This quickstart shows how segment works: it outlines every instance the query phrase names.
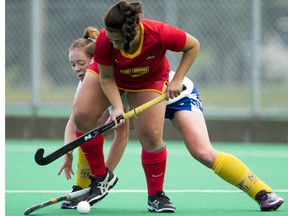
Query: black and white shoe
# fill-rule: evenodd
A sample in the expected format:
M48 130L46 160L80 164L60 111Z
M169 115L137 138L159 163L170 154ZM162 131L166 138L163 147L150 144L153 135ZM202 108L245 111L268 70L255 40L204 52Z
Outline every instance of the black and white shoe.
M171 203L169 198L167 197L163 191L157 191L157 194L153 195L150 195L148 198L148 210L151 212L160 212L158 213L164 212L169 213L173 213L176 211L176 207Z
M87 197L87 201L90 205L91 206L96 203L102 199L107 195L109 190L114 187L118 180L118 177L112 173L108 168L107 171L105 175L103 176L99 176L95 178L91 176L90 175L91 183L90 188L91 186L91 188L89 192L89 196Z

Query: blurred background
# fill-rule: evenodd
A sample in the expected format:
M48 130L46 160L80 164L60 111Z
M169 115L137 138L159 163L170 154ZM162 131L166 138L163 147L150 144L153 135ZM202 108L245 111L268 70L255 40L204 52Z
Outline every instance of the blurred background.
M195 63L188 73L188 77L192 79L196 85L203 103L207 124L212 140L250 142L275 142L288 143L288 0L176 0L142 0L145 18L160 20L178 27L196 37L201 42L201 49ZM75 39L82 37L84 29L89 26L93 26L99 29L103 28L103 18L108 8L117 2L116 0L6 0L5 11L6 15L5 32L6 47L5 54L5 98L6 138L62 138L65 125L71 110L78 79L71 70L68 60L68 48ZM172 70L176 70L180 57L179 53L167 52L170 61ZM178 138L177 134L168 132L170 139ZM169 124L166 131L170 131Z

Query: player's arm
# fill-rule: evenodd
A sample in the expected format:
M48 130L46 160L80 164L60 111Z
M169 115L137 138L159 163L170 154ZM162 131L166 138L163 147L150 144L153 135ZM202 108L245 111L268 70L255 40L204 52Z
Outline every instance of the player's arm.
M58 175L60 175L64 169L65 175L67 180L70 179L71 179L71 174L74 175L74 172L72 167L73 157L73 152L71 151L64 155L64 160L58 172ZM73 116L73 112L70 116L65 128L64 141L65 145L67 143L69 143L75 139L76 139L76 136L74 131L75 127L74 119Z
M182 84L183 81L188 71L195 60L199 51L200 47L200 44L198 40L194 37L187 33L186 34L186 41L183 49L182 50L183 53L178 67L177 69L174 77L167 87L166 96L173 99L175 97L181 94Z
M118 126L116 121L116 117L124 114L122 102L120 95L114 76L114 70L113 66L106 66L98 64L99 69L100 73L100 82L104 93L110 102L114 109L113 113L111 113L110 118L110 119L116 123L115 129ZM126 121L122 120L121 120L120 125Z

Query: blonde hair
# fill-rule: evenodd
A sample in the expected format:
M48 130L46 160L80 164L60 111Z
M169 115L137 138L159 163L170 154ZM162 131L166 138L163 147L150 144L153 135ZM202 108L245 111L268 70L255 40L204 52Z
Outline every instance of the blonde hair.
M69 49L69 53L72 50L79 48L83 48L85 49L85 53L87 57L92 58L94 55L96 40L99 34L99 32L97 28L93 27L88 27L84 30L83 37L76 40L72 43Z

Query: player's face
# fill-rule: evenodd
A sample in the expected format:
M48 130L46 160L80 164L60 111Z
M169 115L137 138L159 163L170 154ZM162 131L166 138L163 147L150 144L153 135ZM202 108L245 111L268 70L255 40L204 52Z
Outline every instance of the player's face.
M91 58L90 58L85 55L84 48L76 48L78 49L71 50L69 53L69 61L73 71L74 71L77 77L82 81L85 75L87 67L88 67L91 62Z
M124 47L124 45L127 41L123 34L119 32L112 32L106 31L106 34L108 38L113 45L114 48L119 49L123 49Z

